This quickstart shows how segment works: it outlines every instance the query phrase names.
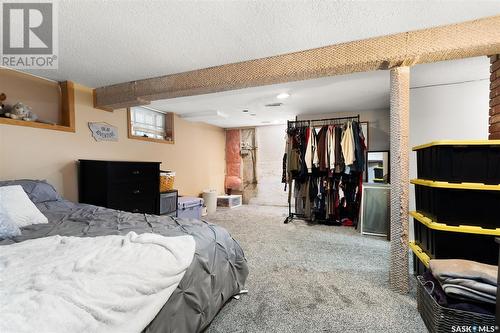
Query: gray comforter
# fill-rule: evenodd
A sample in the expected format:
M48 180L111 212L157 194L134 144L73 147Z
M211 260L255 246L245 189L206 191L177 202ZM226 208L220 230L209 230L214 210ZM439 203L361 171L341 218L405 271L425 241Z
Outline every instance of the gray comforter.
M174 218L123 212L90 205L76 204L62 199L56 194L38 192L43 191L51 192L46 183L32 183L32 181L15 181L20 183L42 213L47 216L49 223L28 226L22 229L22 235L11 239L0 239L0 246L31 239L55 235L86 237L106 235L123 235L131 231L138 233L152 232L167 236L191 235L195 239L196 247L193 261L179 285L153 321L146 327L145 332L198 332L207 327L217 313L229 299L243 289L248 272L247 264L241 247L224 228L203 221L178 219ZM0 182L0 186L13 184L11 182Z

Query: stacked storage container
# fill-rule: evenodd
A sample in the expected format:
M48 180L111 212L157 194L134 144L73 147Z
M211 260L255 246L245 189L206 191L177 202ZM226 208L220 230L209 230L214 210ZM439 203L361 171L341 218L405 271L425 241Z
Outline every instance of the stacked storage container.
M429 266L430 259L464 259L497 265L499 253L495 238L500 235L500 140L483 141L439 141L413 148L417 153L417 167L418 179L411 181L415 186L416 211L410 213L414 221L414 242L409 243L414 255L414 272L420 276ZM442 306L435 300L422 277L417 276L417 306L424 322L431 333L457 331L456 327L467 327L475 331L486 327L492 331L495 326L495 319L493 315L460 310Z
M417 167L418 179L411 181L415 186L416 211L410 213L414 220L414 229L415 241L410 243L410 247L414 253L414 272L421 275L428 265L429 259L467 259L494 265L498 264L498 246L495 242L495 236L500 236L500 140L489 140L487 141L439 141L412 148L417 152Z

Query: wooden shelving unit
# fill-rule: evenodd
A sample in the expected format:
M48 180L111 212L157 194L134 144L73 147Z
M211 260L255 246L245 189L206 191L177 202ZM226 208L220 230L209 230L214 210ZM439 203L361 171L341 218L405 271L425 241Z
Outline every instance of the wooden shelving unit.
M31 122L20 120L15 120L13 119L0 117L0 124L2 124L20 126L36 128L47 129L62 131L71 132L75 132L75 129L73 125L73 127L60 125L55 125L37 122Z
M54 90L59 88L60 102L60 124L54 124L32 121L15 120L10 118L0 117L0 124L29 127L34 128L55 130L69 132L75 132L75 100L74 83L70 81L66 81L64 82L54 83ZM21 80L34 80L34 78L40 81L44 79L34 77L29 74L2 68L0 74L10 75L14 75ZM10 97L8 93L6 97Z

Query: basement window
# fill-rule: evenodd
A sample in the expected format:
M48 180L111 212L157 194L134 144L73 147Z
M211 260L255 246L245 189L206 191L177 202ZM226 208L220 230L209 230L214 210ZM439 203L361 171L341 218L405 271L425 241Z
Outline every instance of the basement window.
M160 111L145 107L133 107L128 110L128 136L132 139L165 143L174 143L173 128L173 122L174 120L173 113Z

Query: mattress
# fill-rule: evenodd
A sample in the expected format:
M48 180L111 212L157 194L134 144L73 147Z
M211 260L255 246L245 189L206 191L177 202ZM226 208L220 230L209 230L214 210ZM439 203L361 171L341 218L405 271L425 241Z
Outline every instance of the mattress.
M59 197L54 201L39 202L35 204L49 220L48 224L33 225L22 228L22 236L0 240L0 246L31 239L55 235L68 236L90 237L106 235L124 235L131 231L138 233L152 232L166 236L192 235L196 243L194 259L178 286L156 317L143 332L199 332L206 328L226 302L243 289L248 273L247 263L243 251L237 241L223 228L207 222L191 219L180 219L171 217L129 213L90 205L72 203Z

